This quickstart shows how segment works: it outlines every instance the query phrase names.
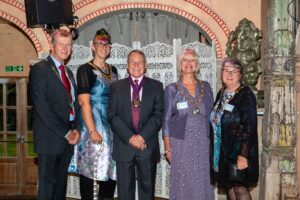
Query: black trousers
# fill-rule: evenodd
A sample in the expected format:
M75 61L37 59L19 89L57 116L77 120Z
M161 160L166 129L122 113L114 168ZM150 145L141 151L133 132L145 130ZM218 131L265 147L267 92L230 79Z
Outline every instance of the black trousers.
M117 170L117 174L118 200L135 200L135 186L136 176L137 174L138 188L138 195L140 200L154 200L155 182L156 170L157 162L153 161L151 157L150 153L148 149L142 151L137 150L135 157L132 161L124 162L117 161L116 164Z
M55 155L42 154L38 154L38 173L39 177L38 194L38 200L65 200L66 196L66 192L67 180L68 172L67 172L73 153L73 147L70 145L66 145L65 149L61 154Z
M82 175L80 175L80 189L81 199L84 200L93 200L93 180ZM115 189L116 185L116 181L108 179L110 180L106 181L98 181L98 182L100 185L98 196L98 199L113 198L114 196Z

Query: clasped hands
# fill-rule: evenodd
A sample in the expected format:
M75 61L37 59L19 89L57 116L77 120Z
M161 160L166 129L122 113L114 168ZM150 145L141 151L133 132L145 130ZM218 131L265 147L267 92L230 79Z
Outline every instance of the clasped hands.
M77 144L80 139L80 134L78 130L76 129L72 129L74 130L70 130L66 137L67 140L69 144L73 145Z
M142 151L147 147L147 146L143 137L137 134L134 134L129 140L129 144L133 146L133 147Z

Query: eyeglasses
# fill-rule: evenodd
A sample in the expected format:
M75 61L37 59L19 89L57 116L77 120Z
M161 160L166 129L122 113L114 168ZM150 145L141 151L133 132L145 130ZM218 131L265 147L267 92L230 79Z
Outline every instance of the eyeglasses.
M94 42L96 43L93 43L95 46L103 48L103 47L107 48L105 47L110 47L112 46L108 43Z
M184 59L186 58L182 59L183 62L196 62L196 59Z
M235 69L237 70L231 70L223 69L223 73L227 75L229 74L238 75L240 72L240 70Z

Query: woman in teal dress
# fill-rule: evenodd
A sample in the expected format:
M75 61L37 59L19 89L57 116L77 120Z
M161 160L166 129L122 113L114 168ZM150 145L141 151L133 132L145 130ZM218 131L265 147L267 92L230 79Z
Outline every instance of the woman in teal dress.
M111 47L110 35L108 33L105 29L102 29L97 31L93 41L92 48L94 55L94 60L79 67L77 74L78 94L79 103L81 107L82 124L81 135L81 139L78 145L76 154L78 170L80 177L80 191L82 199L89 200L98 196L98 199L113 199L116 182L116 172L115 163L112 159L112 132L108 120L108 105L109 87L112 82L118 79L116 69L105 62L110 53ZM98 183L100 185L99 190L95 192Z

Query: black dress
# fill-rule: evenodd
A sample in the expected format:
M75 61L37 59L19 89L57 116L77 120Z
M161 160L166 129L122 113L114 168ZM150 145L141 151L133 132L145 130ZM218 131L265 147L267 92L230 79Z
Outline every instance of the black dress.
M214 172L213 168L211 168L211 177L212 183L217 182L219 188L228 189L228 186L238 184L236 183L232 183L228 181L228 168L229 162L236 163L238 155L242 156L248 159L248 165L245 185L247 187L257 185L259 173L258 150L257 120L256 99L254 94L248 86L241 86L237 93L234 96L228 103L234 106L233 110L231 111L224 110L221 120L221 144L219 162L219 169L218 173ZM216 105L222 97L223 90L222 89L218 92L215 104ZM213 143L214 135L211 131L211 141L212 146L211 155L211 162L213 162Z

